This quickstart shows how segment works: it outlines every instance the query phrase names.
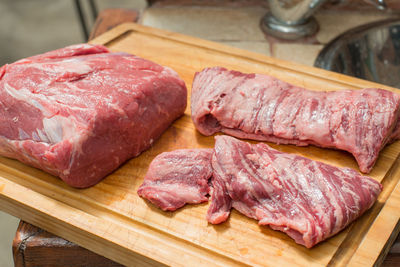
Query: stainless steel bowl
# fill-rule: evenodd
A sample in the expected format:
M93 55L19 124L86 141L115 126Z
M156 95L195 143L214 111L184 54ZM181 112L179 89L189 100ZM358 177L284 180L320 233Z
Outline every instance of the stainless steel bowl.
M360 26L350 30L339 36L329 43L324 48L319 54L314 64L317 67L349 75L395 87L400 89L400 18L395 18L376 22Z

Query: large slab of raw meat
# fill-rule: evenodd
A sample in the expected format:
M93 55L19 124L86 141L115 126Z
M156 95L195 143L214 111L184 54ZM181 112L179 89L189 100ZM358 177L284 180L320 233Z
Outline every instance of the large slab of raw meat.
M192 119L197 129L204 135L211 135L220 131L235 137L286 144L293 144L301 146L311 145L340 149L350 152L357 160L360 170L366 173L370 172L378 157L380 150L389 142L399 137L400 127L395 127L398 121L400 100L400 96L387 90L377 89L349 90L330 92L317 92L294 86L270 76L259 74L246 74L217 67L204 69L201 73L196 73L193 83L191 101Z
M0 68L0 155L11 157L60 177L68 184L75 187L86 187L94 185L128 159L138 155L152 144L175 119L182 115L186 107L187 91L184 83L173 70L144 59L125 53L112 53L106 47L99 45L80 44L24 59Z
M214 149L182 149L173 151L161 153L151 162L143 183L138 190L138 194L142 197L147 199L160 208L164 210L173 211L183 206L187 203L195 204L208 201L209 186L207 181L212 177L211 158Z
M228 217L232 207L247 216L258 220L260 225L269 225L272 229L281 231L286 233L298 243L309 248L340 231L371 207L382 189L381 184L371 178L361 175L355 170L348 168L340 168L299 156L278 151L263 143L253 145L228 136L216 136L215 152L212 158L213 175L212 182L213 188L212 199L207 216L208 221L214 224L224 222Z

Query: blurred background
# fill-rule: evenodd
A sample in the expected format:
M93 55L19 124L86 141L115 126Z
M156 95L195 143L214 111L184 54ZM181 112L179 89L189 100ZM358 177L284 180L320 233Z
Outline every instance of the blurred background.
M13 62L18 59L69 45L86 41L82 32L81 24L78 13L76 9L75 1L51 0L36 0L32 1L20 0L0 0L0 65ZM124 8L141 10L145 8L147 4L146 0L95 0L96 6L99 11L108 8ZM89 30L93 25L94 20L87 1L78 1L81 5Z

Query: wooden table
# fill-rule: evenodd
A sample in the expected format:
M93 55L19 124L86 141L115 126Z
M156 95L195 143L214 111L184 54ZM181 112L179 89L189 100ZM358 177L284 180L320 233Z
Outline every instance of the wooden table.
M16 267L45 266L77 266L112 267L123 266L104 257L94 253L73 243L52 234L23 221L20 221L12 246L14 262Z

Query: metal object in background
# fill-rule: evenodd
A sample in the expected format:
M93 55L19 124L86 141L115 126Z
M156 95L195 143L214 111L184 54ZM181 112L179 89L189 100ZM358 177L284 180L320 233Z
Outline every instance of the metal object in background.
M319 54L315 62L314 66L341 73L399 88L400 88L400 18L395 18L376 22L360 26L350 30L339 36L328 44L324 48Z
M79 18L82 30L83 36L84 34L85 41L87 41L89 37L89 32L90 32L88 23L85 15L83 11L82 5L80 0L74 0L74 2L75 8ZM96 21L95 20L98 14L98 10L96 4L94 0L88 0L90 12L91 10L92 21Z
M384 0L368 0L369 2L373 4L380 10L384 10L388 7L387 6Z
M311 17L314 13L321 5L328 0L268 0L270 11L261 19L261 29L266 33L279 38L290 40L294 40L311 35L317 32L318 28L318 25L314 17ZM373 4L382 10L386 8L385 0L366 0L370 3Z
M268 0L270 12L268 13L262 18L261 25L262 30L268 34L284 39L293 40L314 34L318 29L318 25L316 21L311 15L327 0Z

